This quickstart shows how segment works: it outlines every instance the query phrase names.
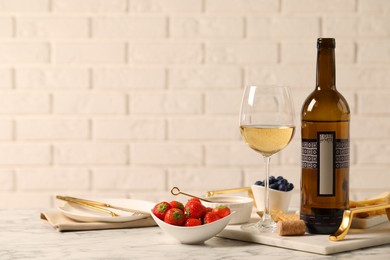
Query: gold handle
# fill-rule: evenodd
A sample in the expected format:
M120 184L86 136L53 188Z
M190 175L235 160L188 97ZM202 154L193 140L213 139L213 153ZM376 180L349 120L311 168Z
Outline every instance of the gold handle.
M338 229L335 233L329 236L329 240L334 241L340 241L344 239L348 232L350 228L354 215L358 213L366 213L371 211L380 210L386 209L387 216L390 221L390 203L385 203L387 204L381 204L363 207L352 208L352 209L344 211L343 218L339 228Z
M251 188L249 187L241 187L239 188L226 189L220 190L208 191L205 196L208 197L214 196L220 194L226 194L242 192L248 192L248 196L252 198L253 198L253 194Z

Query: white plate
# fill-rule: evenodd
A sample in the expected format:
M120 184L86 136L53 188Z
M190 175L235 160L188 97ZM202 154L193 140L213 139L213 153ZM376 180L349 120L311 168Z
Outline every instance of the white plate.
M118 214L120 216L113 217L109 214L70 203L66 202L57 208L66 216L70 218L78 221L87 222L124 222L131 221L144 218L150 215L134 215L133 213L112 209L108 209ZM127 208L149 212L154 207L155 203L147 201L128 199L104 199L99 198L95 199L91 199L91 200L103 202L117 206Z

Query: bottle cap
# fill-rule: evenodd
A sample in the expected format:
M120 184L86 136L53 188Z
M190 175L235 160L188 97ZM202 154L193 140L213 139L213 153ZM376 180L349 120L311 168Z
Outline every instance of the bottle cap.
M335 48L335 39L333 38L318 38L317 41L317 48Z

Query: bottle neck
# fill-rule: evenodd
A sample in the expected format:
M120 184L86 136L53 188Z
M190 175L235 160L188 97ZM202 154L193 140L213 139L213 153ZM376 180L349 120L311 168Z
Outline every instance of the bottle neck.
M317 55L317 66L316 85L316 89L319 90L334 90L336 89L335 78L335 49L333 48L318 48Z

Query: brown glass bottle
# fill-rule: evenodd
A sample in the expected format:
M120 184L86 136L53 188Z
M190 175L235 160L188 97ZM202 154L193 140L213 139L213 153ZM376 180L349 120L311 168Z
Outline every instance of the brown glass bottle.
M303 105L301 113L302 159L301 192L301 202L300 217L306 224L308 233L330 234L337 230L342 220L343 211L349 208L349 153L350 111L347 101L336 89L335 80L335 38L319 38L317 42L317 74L315 90L308 96Z

